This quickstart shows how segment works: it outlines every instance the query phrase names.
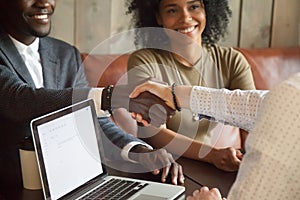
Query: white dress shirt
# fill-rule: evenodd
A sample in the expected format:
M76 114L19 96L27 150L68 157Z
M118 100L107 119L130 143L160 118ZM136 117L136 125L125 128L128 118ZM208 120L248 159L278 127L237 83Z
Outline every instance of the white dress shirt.
M36 88L40 88L44 87L43 79L43 75L41 62L40 55L38 51L39 45L39 38L36 38L32 44L28 45L26 45L18 41L12 37L10 36L11 39L22 57L29 72L35 84Z
M236 180L231 189L228 196L227 200L251 200L255 199L260 200L279 200L284 199L289 200L300 199L300 156L299 158L300 147L300 72L280 84L268 93L265 91L247 91L243 92L239 91L235 92L223 90L224 91L211 91L194 88L191 94L191 108L197 110L198 112L213 116L216 114L218 120L233 123L237 126L246 128L251 131L246 141L246 153L241 163ZM225 104L216 106L221 100ZM218 110L222 110L222 114L217 114ZM208 109L204 109L208 104L211 104ZM202 93L208 97L198 96ZM224 117L221 116L225 113Z

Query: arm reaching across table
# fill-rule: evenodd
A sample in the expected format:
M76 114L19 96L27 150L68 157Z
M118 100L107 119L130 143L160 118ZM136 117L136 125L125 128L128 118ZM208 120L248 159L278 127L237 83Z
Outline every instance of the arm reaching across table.
M240 90L215 89L198 86L178 86L174 87L173 94L170 86L152 81L146 81L146 82L136 87L130 95L130 98L135 98L143 92L147 91L159 97L164 100L165 104L174 109L175 109L175 102L174 97L176 100L176 104L181 108L186 108L203 115L211 117L215 120L228 123L228 124L242 128L248 131L252 130L254 122L260 109L263 100L268 91L258 90L248 90L244 91ZM134 112L134 117L145 125L149 124L149 121L140 116L138 112Z

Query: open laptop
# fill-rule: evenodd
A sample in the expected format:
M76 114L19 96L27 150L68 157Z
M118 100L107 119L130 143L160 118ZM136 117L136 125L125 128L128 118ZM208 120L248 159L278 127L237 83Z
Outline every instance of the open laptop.
M181 186L154 182L108 175L105 166L101 161L103 161L103 156L101 140L100 127L95 112L93 100L86 100L59 110L36 119L32 120L31 125L34 143L40 172L44 196L45 199L93 199L86 196L92 195L94 196L101 195L95 199L127 199L144 200L183 199L185 188ZM103 191L108 187L110 191ZM117 186L113 185L117 181ZM111 196L116 193L116 197ZM111 190L116 189L116 191Z

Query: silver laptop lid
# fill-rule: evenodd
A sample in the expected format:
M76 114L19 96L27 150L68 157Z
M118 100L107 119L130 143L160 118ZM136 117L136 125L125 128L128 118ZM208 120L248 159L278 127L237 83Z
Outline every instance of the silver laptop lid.
M72 195L83 188L87 187L107 174L105 167L101 162L101 148L99 136L95 131L99 131L99 126L95 112L93 100L87 100L38 118L31 122L31 126L40 172L45 199L58 199Z

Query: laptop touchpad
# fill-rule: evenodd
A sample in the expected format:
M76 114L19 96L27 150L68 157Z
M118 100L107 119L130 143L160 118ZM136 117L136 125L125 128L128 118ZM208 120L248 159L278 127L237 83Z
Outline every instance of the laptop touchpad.
M168 198L156 196L143 194L141 194L135 198L133 199L136 200L167 200Z

